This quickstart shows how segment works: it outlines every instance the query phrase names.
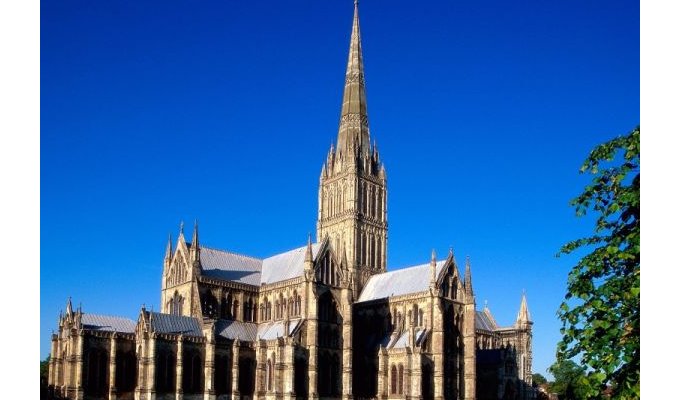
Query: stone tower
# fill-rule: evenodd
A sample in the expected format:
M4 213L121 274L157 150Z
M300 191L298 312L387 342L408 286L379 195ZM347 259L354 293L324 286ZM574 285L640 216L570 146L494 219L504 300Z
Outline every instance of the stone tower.
M327 237L344 269L349 270L355 294L359 292L370 275L386 272L387 222L386 199L386 175L375 144L371 146L367 110L364 75L357 1L355 1L354 14L341 112L336 146L332 145L322 169L320 179L317 230L317 240L320 241Z

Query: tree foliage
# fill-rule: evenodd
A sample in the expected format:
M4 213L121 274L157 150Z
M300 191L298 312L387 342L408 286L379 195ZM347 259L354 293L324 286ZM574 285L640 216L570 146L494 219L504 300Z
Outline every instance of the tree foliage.
M594 234L565 244L558 255L571 253L580 248L590 252L579 260L569 273L566 296L558 312L563 324L561 331L563 337L558 346L558 360L562 361L579 356L583 365L587 367L588 398L598 398L606 387L611 386L613 399L637 399L640 395L640 192L640 131L639 126L625 136L621 136L596 147L582 165L581 172L594 174L592 182L571 203L576 209L577 216L582 216L592 210L596 216Z
M547 379L541 374L539 373L536 373L532 374L532 384L536 387L547 383Z
M40 398L43 399L49 398L48 397L47 391L48 381L49 354L45 360L40 361Z
M585 369L571 360L558 360L549 368L549 372L553 375L555 380L550 385L550 392L558 394L560 400L582 400L587 399L588 390L588 386Z

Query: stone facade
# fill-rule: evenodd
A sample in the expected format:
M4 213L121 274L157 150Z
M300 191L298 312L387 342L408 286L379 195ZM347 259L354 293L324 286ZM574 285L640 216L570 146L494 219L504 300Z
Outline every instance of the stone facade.
M474 399L478 396L479 352L503 348L504 362L511 358L518 366L513 382L531 385L531 323L524 297L516 326L499 329L489 311L476 312L469 259L462 277L452 250L440 261L433 250L429 263L387 272L387 177L376 146L370 140L357 3L354 15L337 144L331 147L320 176L316 241L264 260L202 246L196 224L189 242L181 225L177 242L168 241L163 267L160 313L141 308L137 321L74 311L69 298L65 313L60 316L58 333L53 335L49 371L49 389L54 396L76 399L198 400L237 399ZM499 386L486 392L504 394L511 371L489 384ZM513 391L514 398L530 399L533 391Z

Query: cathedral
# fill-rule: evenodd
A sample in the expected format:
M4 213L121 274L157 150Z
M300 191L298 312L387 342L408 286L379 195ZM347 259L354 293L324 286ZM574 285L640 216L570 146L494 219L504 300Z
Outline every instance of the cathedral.
M74 309L69 299L52 337L48 384L52 398L124 400L323 399L534 399L532 384L532 324L524 294L514 326L500 327L487 307L477 312L469 259L460 267L452 251L440 258L434 253L420 265L387 271L387 173L369 133L358 7L355 3L343 97L336 144L332 145L322 166L319 184L316 241L310 237L297 248L262 259L202 245L196 223L189 239L181 225L176 243L168 239L161 276L160 312L141 308L136 321L125 318L87 313L80 307Z

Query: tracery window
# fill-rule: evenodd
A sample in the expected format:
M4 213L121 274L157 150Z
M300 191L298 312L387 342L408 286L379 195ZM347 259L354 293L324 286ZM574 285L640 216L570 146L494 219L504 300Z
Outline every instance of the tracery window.
M402 364L399 364L398 373L398 394L403 394L404 388L404 369Z
M395 365L391 365L390 378L390 394L397 394L397 369Z
M265 386L267 391L272 391L273 389L273 370L272 361L268 360L266 365L266 369L265 380L266 378Z
M172 299L170 300L169 305L169 313L173 315L182 315L183 309L184 300L182 296L176 291L175 292Z

